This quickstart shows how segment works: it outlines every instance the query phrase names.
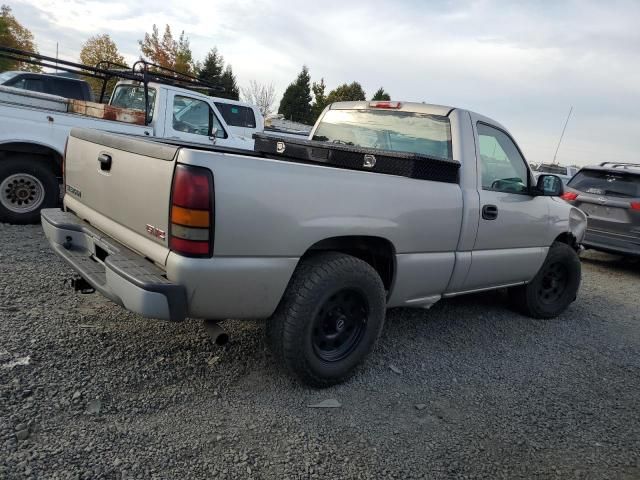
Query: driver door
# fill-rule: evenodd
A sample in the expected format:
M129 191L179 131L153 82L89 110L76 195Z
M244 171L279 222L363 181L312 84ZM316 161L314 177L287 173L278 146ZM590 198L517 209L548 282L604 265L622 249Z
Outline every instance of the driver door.
M214 140L211 136L211 131L214 126L217 129L216 136L216 141L224 145L224 139L228 137L225 131L215 113L207 102L197 98L178 94L171 92L167 99L167 137L174 139L184 140L190 142L211 145L215 144Z
M528 281L535 275L546 257L549 222L548 198L529 194L532 179L528 167L516 144L505 131L474 118L478 169L478 190L480 202L480 217L476 239L472 254L472 264L463 290L473 290Z

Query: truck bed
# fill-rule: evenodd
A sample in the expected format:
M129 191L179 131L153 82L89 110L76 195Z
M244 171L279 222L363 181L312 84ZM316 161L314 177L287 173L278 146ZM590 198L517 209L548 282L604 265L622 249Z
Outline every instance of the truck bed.
M265 154L173 142L145 140L89 130L74 129L70 136L67 154L65 207L100 231L166 270L168 279L186 286L196 317L213 308L222 318L231 312L231 298L237 315L238 295L260 299L260 304L251 303L242 313L243 318L261 318L278 302L264 292L284 288L299 258L317 243L333 237L378 237L394 245L398 271L402 271L390 305L399 305L419 301L445 289L455 262L455 251L461 227L462 192L458 184L337 168L324 164L312 164L286 159L267 158ZM171 230L171 194L175 168L178 164L207 169L212 172L214 193L213 256L207 259L186 259L168 249ZM110 172L100 172L99 157L104 154L112 158ZM248 288L246 276L255 277ZM216 285L213 289L203 289L201 285Z

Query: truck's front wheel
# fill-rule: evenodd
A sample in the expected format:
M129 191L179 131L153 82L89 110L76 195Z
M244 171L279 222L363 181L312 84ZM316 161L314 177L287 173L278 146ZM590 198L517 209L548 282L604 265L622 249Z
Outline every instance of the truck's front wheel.
M526 315L534 318L547 319L555 317L562 313L575 299L581 282L581 264L577 252L570 246L564 243L556 242L550 247L546 260L533 280L526 285L512 288L508 291L513 306Z
M40 212L42 208L54 207L59 202L59 189L58 180L49 165L44 162L28 157L16 156L0 161L0 222L19 224L39 223L40 217Z
M267 337L275 356L284 364L287 369L308 386L325 387L344 381L371 350L383 327L386 306L384 286L377 272L367 263L354 257L338 253L329 252L312 256L302 260L295 272L276 312L268 322Z

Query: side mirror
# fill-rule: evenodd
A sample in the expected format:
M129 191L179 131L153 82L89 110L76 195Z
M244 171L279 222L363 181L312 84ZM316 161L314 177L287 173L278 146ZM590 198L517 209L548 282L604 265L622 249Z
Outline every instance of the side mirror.
M550 174L540 174L537 179L536 194L543 196L561 196L564 192L564 186L562 180L558 176Z
M214 126L211 129L209 137L214 143L215 144L217 138L218 128Z

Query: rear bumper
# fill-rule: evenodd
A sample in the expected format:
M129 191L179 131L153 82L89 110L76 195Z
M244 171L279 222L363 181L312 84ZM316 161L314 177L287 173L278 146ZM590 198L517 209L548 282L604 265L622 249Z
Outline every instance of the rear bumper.
M44 209L41 213L43 231L51 246L60 257L101 294L127 309L146 317L177 321L182 321L187 315L187 300L185 288L166 279L163 271L144 258L103 234L71 213L56 209Z
M582 243L584 247L607 252L612 253L637 256L640 256L640 239L634 237L606 232L598 230L587 229L584 241Z

